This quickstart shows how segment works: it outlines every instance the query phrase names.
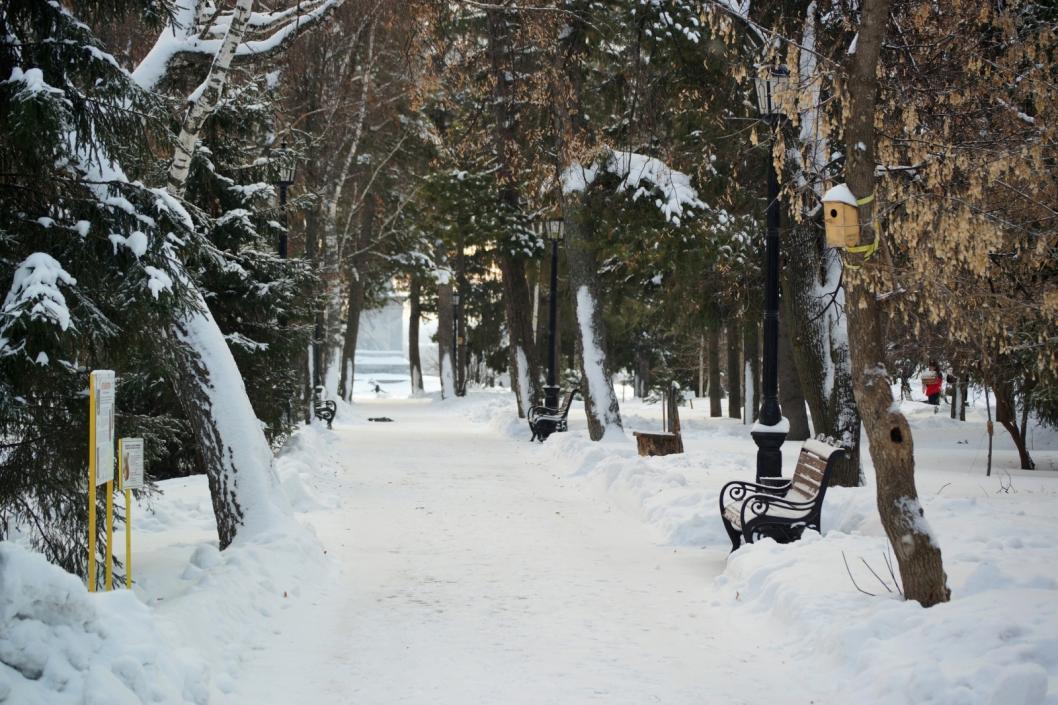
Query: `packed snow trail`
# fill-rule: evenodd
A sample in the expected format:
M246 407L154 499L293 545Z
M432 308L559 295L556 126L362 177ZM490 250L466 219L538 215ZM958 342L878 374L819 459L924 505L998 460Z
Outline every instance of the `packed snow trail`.
M336 567L273 620L274 637L254 647L225 703L236 705L361 705L415 703L434 705L582 703L649 704L825 703L835 683L819 687L814 670L796 667L803 646L783 642L763 621L734 623L713 603L711 581L724 568L716 553L657 546L644 524L563 479L568 471L545 467L535 445L503 437L487 425L470 422L439 404L400 400L359 405L365 416L388 416L395 422L335 426L334 438L347 462L334 475L332 491L342 500L339 510L310 514L310 520Z

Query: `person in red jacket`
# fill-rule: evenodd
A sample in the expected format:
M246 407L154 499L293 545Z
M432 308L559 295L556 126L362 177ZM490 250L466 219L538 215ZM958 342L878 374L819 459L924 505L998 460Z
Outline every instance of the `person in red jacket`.
M923 391L927 396L929 404L939 407L944 381L943 375L940 373L939 366L936 362L931 362L926 371L922 376Z

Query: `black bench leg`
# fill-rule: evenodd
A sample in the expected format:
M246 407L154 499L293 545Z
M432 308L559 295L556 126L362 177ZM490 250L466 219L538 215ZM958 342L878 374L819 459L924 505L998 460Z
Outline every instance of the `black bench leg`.
M742 546L742 536L741 532L736 531L726 519L723 520L725 529L732 543L732 547L731 551L732 553Z

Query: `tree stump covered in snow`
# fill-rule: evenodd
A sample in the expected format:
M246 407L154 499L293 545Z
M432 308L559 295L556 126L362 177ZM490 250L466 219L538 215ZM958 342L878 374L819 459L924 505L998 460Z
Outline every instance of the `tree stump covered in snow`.
M684 452L678 412L678 393L674 385L664 396L663 424L668 431L658 433L640 432L632 432L637 441L638 452L640 456L661 456L680 453Z

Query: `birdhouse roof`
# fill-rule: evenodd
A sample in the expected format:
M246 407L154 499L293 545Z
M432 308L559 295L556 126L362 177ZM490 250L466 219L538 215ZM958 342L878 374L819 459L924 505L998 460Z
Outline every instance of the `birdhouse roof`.
M845 183L841 183L828 190L822 197L822 202L840 202L855 207L857 206L857 200Z

